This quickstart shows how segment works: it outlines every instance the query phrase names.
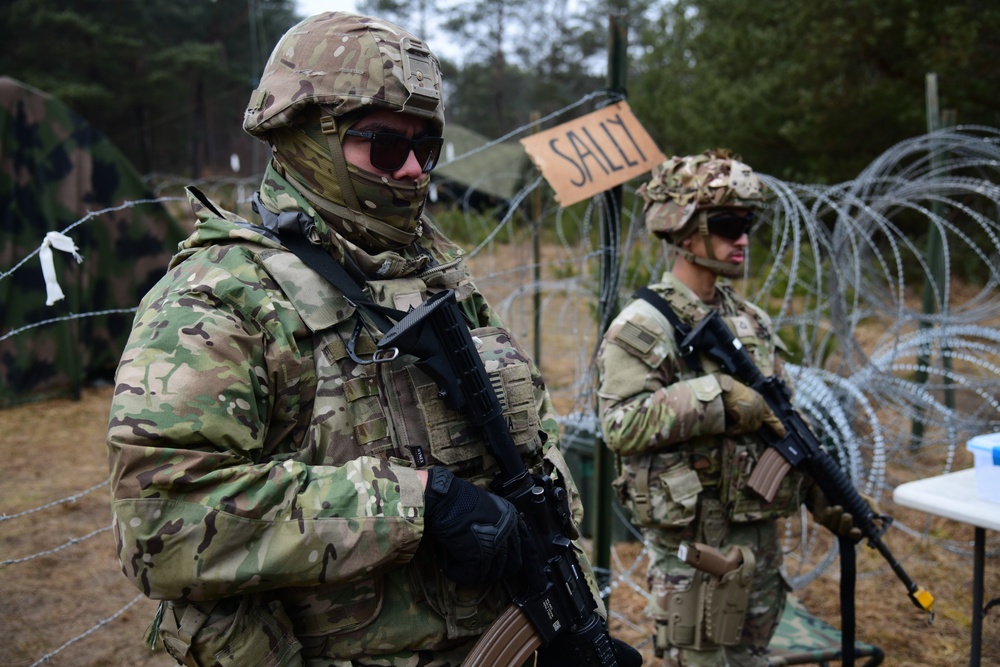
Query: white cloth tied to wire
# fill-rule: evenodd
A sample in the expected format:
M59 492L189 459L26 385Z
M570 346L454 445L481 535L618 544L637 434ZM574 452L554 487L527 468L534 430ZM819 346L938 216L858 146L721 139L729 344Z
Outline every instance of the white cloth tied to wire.
M82 263L83 257L78 253L78 249L73 240L59 232L47 232L39 251L39 256L42 267L42 271L47 293L46 305L51 306L57 301L63 299L65 296L58 282L55 271L52 248L71 253L78 263Z

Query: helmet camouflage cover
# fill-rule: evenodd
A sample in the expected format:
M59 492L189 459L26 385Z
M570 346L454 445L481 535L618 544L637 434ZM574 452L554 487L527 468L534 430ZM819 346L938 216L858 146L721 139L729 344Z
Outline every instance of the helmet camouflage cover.
M444 107L442 97L442 80L438 61L424 42L398 26L379 19L346 12L325 12L306 19L288 30L275 47L264 69L259 86L253 93L244 117L244 130L262 139L269 129L293 125L303 109L311 105L321 105L335 117L366 108L406 112L429 120L439 137L444 125Z
M695 219L698 211L710 208L724 207L752 208L761 206L763 201L763 185L750 168L728 150L710 150L698 155L681 157L672 157L653 168L651 180L638 189L644 200L645 225L648 231L675 241L683 239L696 229Z

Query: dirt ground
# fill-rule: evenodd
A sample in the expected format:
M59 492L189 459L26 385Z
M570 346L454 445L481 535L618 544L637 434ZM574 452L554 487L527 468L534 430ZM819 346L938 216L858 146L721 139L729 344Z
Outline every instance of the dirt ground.
M55 653L45 664L57 667L162 666L174 664L166 655L151 653L142 643L156 605L144 598L120 613L138 594L121 575L112 540L107 486L102 486L67 503L16 516L101 484L107 477L104 435L111 387L86 390L80 401L54 400L0 411L0 457L5 463L4 483L0 486L0 619L0 667L39 665L43 657ZM906 598L905 589L871 548L858 551L857 637L880 646L887 654L885 666L951 666L968 664L971 617L971 558L966 554L953 554L890 529L886 541L913 579L936 595L936 618L933 625ZM645 600L632 586L643 587L644 562L635 565L639 543L617 543L613 571L615 587L610 599L614 634L642 648L647 665L654 664L641 611ZM836 566L797 594L812 612L839 627ZM1000 665L1000 615L995 608L985 619L983 665ZM929 535L971 543L973 529L933 518L926 527ZM1000 565L995 557L987 561L986 599L1000 595ZM883 502L883 509L911 526L924 529L923 517ZM628 578L621 576L635 566Z

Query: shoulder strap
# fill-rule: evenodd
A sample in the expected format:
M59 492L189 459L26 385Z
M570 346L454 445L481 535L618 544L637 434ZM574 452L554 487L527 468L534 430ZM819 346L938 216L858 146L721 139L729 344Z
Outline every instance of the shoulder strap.
M261 203L259 192L255 192L252 199L252 209L260 216L263 226L262 232L281 243L307 265L340 290L348 300L358 308L364 310L372 321L383 333L392 328L393 323L389 318L400 319L406 314L380 306L371 301L355 280L351 278L344 267L320 247L313 244L302 234L294 232L303 224L284 225L286 233L280 234L282 227L282 218L293 213L274 214Z
M638 288L632 296L645 300L663 314L673 327L675 339L682 358L686 365L693 371L700 373L703 369L700 359L692 346L683 344L684 340L691 331L690 326L682 322L669 303L657 293L647 287L643 286Z
M405 314L400 311L380 306L371 301L361 288L349 275L342 265L320 247L312 243L304 236L292 233L280 234L280 242L307 265L340 290L350 302L360 309L363 309L377 327L384 333L394 326L390 318L401 319Z
M374 356L369 359L362 359L356 352L357 341L362 329L365 325L361 312L365 313L378 330L384 334L392 329L395 321L401 320L407 314L400 311L375 304L365 293L360 285L352 278L344 267L320 247L312 243L293 226L284 228L286 233L275 236L273 232L278 232L282 228L280 217L259 204L259 193L254 193L253 210L260 215L265 231L336 288L358 309L358 318L353 332L345 347L349 355L356 363L363 364L391 361L391 358L378 359Z

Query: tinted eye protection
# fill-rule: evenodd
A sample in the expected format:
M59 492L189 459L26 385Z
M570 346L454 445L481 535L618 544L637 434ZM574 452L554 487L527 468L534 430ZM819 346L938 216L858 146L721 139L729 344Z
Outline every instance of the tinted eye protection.
M745 234L749 234L753 227L754 217L753 212L743 215L738 215L730 213L723 213L707 218L707 227L709 232L724 238L731 240L737 240Z
M439 158L443 141L442 137L427 137L416 139L411 139L399 134L387 132L361 131L348 129L344 134L365 139L370 142L370 161L373 167L383 171L392 172L402 168L412 150L424 173L429 172L436 166Z

